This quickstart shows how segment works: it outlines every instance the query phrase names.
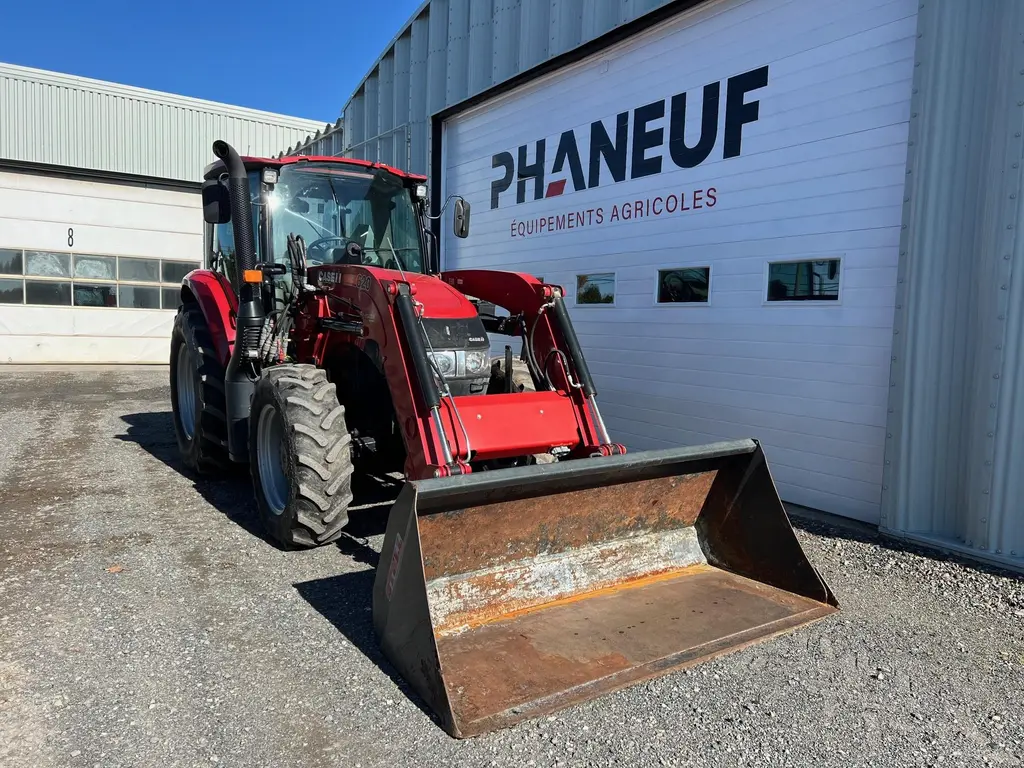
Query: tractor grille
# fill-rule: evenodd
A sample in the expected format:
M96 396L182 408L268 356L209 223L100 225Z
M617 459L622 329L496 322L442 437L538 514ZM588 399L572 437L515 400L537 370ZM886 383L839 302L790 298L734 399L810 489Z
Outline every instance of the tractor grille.
M453 350L473 348L488 348L488 341L486 332L480 317L459 319L439 319L423 318L423 323L430 345L435 349L444 349Z

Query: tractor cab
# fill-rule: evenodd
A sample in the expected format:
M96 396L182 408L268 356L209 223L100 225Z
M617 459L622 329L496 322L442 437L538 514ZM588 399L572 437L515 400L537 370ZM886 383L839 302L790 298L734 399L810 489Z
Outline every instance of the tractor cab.
M302 237L307 265L311 267L329 264L355 264L429 275L438 271L436 240L429 226L426 178L367 161L334 157L290 157L275 159L242 158L248 176L251 199L252 222L257 262L283 264L286 273L282 279L287 283L290 264L288 253L288 238ZM235 283L235 251L225 164L219 161L207 166L203 188L207 265ZM463 238L468 230L468 205L461 199L456 201L455 233Z

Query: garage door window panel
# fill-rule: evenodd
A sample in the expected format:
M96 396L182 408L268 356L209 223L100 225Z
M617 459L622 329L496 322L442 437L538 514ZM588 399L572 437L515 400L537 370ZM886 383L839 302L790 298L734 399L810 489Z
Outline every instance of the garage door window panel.
M658 269L655 301L657 305L680 306L703 306L708 304L710 299L710 266L688 266L684 267Z
M116 286L112 284L90 284L76 281L73 286L73 300L74 306L85 307L105 307L112 308L117 307Z
M22 264L23 266L22 252L19 250L12 250L0 249L0 275L16 275L21 276L23 273Z
M25 275L32 276L58 278L71 278L71 253L35 251L25 251Z
M41 281L27 280L25 284L25 294L26 304L50 306L72 306L72 282L56 281Z
M198 268L198 263L194 262L188 262L168 261L166 260L162 262L162 282L176 284L180 285L184 277L190 272Z
M40 306L69 306L85 308L119 308L175 311L180 304L181 282L185 275L200 266L199 262L46 251L26 251L0 248L0 304L24 304Z
M22 280L0 279L0 304L24 304L24 285Z
M181 304L181 292L180 288L163 288L161 292L162 294L162 309L176 311Z
M117 258L112 256L82 255L75 254L73 260L74 276L77 280L83 278L93 280L109 281L114 282L117 278Z
M144 309L160 309L160 293L161 289L157 287L145 286L121 285L119 289L119 304L121 308Z
M766 303L814 302L838 302L840 298L841 268L841 259L837 258L824 259L775 261L767 264L767 284L765 298Z
M119 257L118 276L120 281L160 283L160 261L156 259L150 259Z

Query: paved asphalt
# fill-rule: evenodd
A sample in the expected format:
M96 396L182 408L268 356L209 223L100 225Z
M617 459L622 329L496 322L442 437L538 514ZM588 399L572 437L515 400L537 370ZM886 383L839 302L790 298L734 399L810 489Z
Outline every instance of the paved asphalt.
M795 520L800 540L841 601L842 613L797 632L508 730L463 741L451 740L425 713L377 651L370 620L370 591L388 498L387 490L366 491L351 527L369 546L348 541L311 552L282 552L260 537L246 476L198 482L183 472L174 452L166 368L0 368L0 765L5 768L103 766L346 766L782 766L1021 766L1024 756L1024 582L1019 578L886 542L863 530Z

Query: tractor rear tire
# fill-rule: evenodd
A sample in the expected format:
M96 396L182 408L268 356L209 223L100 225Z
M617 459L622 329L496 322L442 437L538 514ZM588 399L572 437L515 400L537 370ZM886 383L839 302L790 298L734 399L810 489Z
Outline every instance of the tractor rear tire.
M224 367L219 361L206 319L200 307L194 303L187 303L179 307L172 329L170 359L170 383L173 426L181 458L188 468L201 475L222 474L230 464L227 452L227 428L224 385Z
M313 548L339 539L348 521L348 507L352 500L351 482L353 471L350 435L347 428L344 409L338 402L335 385L328 381L324 370L305 364L282 364L265 369L256 385L251 405L249 435L250 469L261 522L269 535L284 548Z

